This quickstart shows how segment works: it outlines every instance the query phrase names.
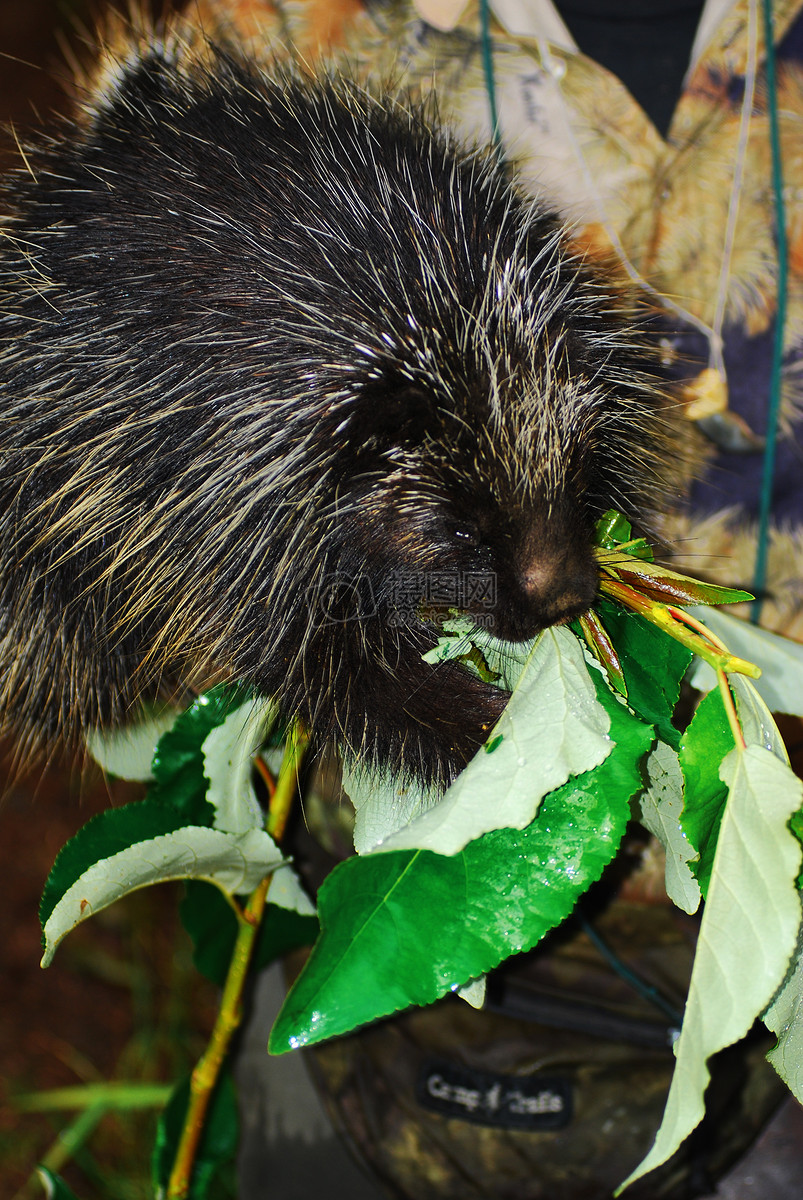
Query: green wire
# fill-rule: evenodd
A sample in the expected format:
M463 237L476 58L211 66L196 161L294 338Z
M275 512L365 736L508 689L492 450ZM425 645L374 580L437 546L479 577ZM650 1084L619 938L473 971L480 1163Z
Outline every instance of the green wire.
M499 125L492 51L492 41L490 33L490 21L488 0L479 0L479 8L481 35L481 46L482 58L491 125L492 142L497 151L501 152L502 144Z
M783 354L783 340L787 295L788 255L781 150L779 129L772 12L770 0L762 0L766 57L765 61L772 160L772 182L773 186L778 266L777 301L765 449L764 453L758 529L758 540L752 589L756 596L751 608L751 621L758 623L763 602L761 594L765 588L769 541L769 529L781 395Z
M640 995L663 1013L677 1030L682 1026L683 1014L652 985L627 966L597 931L583 912L579 905L573 914L583 931L598 951L608 962L619 976Z

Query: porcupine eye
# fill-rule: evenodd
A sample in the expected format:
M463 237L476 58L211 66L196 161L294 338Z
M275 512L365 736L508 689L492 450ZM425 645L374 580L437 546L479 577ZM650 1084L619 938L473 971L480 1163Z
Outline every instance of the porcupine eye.
M467 526L463 526L453 525L450 531L456 542L462 547L468 549L476 549L479 545L479 537L476 531Z

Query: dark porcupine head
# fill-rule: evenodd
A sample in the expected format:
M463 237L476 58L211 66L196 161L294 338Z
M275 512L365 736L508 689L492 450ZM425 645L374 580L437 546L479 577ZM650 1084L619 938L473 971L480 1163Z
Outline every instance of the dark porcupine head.
M270 76L209 48L194 57L153 43L129 59L82 121L27 149L25 166L9 182L0 274L1 388L2 721L28 753L129 717L141 699L221 678L239 679L306 720L318 745L330 738L362 761L438 784L450 779L485 739L507 697L456 665L429 666L420 657L436 637L421 608L430 587L478 578L495 584L495 604L474 606L502 638L522 639L588 609L598 588L591 538L594 519L611 505L638 519L654 501L666 456L663 409L627 300L570 254L554 217L520 195L496 157L463 151L422 112L334 77Z

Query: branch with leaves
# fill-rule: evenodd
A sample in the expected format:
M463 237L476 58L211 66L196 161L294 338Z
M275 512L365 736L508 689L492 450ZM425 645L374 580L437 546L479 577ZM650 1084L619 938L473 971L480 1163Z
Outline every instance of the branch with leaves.
M618 514L608 514L599 525L599 603L572 628L551 628L524 646L499 642L458 616L444 626L428 661L455 660L511 692L510 702L485 746L444 794L435 794L344 764L343 785L355 805L355 855L335 867L320 889L316 946L274 1024L269 1047L275 1054L317 1042L465 987L560 924L615 856L633 813L666 847L666 892L687 913L706 901L671 1090L655 1145L631 1180L665 1161L701 1118L710 1055L740 1039L759 1016L780 1038L770 1059L796 1096L803 1100L803 1013L800 946L801 783L793 774L762 692L777 711L803 711L803 648L756 630L709 606L748 599L747 594L699 583L659 565ZM317 931L312 907L276 843L303 744L296 730L287 739L270 704L236 688L216 688L182 714L159 717L149 729L94 742L92 751L111 773L150 780L147 798L95 818L63 849L42 897L46 963L73 926L130 889L168 878L189 878L185 921L195 936L201 968L225 986L220 1027L194 1081L168 1105L156 1157L157 1193L202 1200L217 1162L200 1130L228 1119L230 1078L220 1074L246 968ZM674 724L680 685L695 659L693 682L706 692L687 728ZM268 830L254 788L254 763L270 785ZM288 750L275 789L273 783L285 738ZM256 933L257 918L267 896L269 914Z

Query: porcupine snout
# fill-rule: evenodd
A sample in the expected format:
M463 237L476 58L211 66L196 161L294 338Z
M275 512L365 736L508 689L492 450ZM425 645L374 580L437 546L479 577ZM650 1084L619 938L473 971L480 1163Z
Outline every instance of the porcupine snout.
M584 613L593 605L598 589L599 575L588 531L580 527L581 523L570 516L563 519L553 517L546 523L538 522L528 528L514 556L515 567L508 579L503 581L502 594L496 620L496 635L514 641L520 641L532 637L545 628L564 623Z
M507 603L502 605L496 620L496 635L512 642L524 641L552 625L561 625L591 609L597 594L598 572L584 547L562 546L538 555L522 565L514 594Z
M522 589L529 604L533 621L540 627L563 623L587 611L593 603L597 591L598 575L595 567L582 546L565 546L547 555L540 555L526 566L522 576Z

